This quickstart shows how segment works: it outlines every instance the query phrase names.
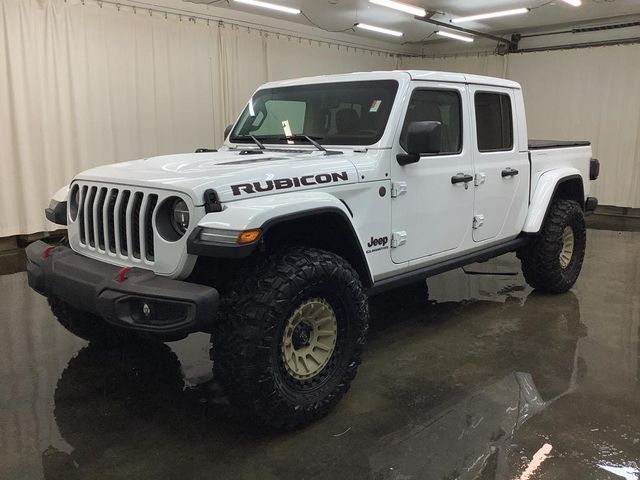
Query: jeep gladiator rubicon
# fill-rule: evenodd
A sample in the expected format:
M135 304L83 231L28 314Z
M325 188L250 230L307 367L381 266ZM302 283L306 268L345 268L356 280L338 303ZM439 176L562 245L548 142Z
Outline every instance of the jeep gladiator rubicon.
M334 75L269 83L257 89L234 125L228 128L224 145L219 151L202 149L195 153L155 157L94 168L77 175L70 184L55 195L46 213L49 219L68 228L68 246L36 242L27 247L29 285L47 298L58 321L75 335L94 342L118 342L130 337L171 341L198 331L212 334L214 369L232 397L267 425L285 429L298 427L322 417L340 400L355 377L368 328L368 295L509 252L517 252L527 282L537 289L557 294L569 290L580 273L586 242L584 216L594 210L597 200L587 194L600 168L588 142L528 141L522 90L514 81L472 75L424 71L396 71Z

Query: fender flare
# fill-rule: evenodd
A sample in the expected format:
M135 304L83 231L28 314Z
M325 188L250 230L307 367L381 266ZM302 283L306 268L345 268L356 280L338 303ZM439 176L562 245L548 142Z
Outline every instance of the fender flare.
M58 190L51 198L51 199L56 201L59 202L66 202L67 200L68 195L70 187L70 185L66 185Z
M364 284L372 284L372 279L369 265L352 220L352 214L347 205L333 195L325 192L311 191L285 193L271 196L246 199L227 203L222 211L209 213L203 217L189 237L187 248L188 253L212 257L237 259L248 257L256 250L259 241L246 245L217 245L201 241L199 237L201 230L205 228L239 231L249 230L258 228L262 230L261 238L277 225L300 219L329 214L338 216L343 222L349 233L346 239L357 252L359 262L367 278L362 278Z
M63 226L67 226L67 209L68 201L69 185L66 185L58 190L51 198L49 205L45 210L45 217L51 222L57 225Z
M546 172L541 175L537 183L536 189L531 198L529 209L522 231L525 233L534 234L539 232L542 227L552 201L555 196L559 186L566 182L578 179L583 184L583 179L579 170L575 168L567 167Z

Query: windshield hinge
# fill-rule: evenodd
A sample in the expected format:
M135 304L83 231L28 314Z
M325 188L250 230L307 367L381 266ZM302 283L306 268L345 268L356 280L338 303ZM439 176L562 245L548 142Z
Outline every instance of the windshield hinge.
M400 196L405 194L407 191L407 182L399 181L401 182L393 182L391 186L391 196L392 198L396 198Z

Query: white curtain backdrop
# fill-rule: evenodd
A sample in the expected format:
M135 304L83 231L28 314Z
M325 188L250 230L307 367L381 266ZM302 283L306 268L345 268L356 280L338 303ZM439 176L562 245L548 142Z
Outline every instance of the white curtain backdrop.
M80 171L96 165L220 145L224 127L234 119L254 89L264 81L318 74L410 68L468 72L510 78L523 84L531 138L590 139L603 168L595 187L600 203L640 208L640 45L620 46L502 56L478 55L437 58L398 58L386 54L248 29L234 25L176 16L85 0L0 0L0 237L54 229L54 225L45 221L43 212L52 194Z
M43 211L52 195L78 172L93 166L161 154L191 151L198 147L211 147L221 144L224 127L235 118L255 88L265 81L300 76L377 69L395 69L398 58L371 52L257 31L234 25L164 14L87 0L0 0L0 237L55 229L54 225L45 221Z
M518 81L523 87L530 138L571 139L591 140L595 157L601 160L601 176L592 186L601 204L640 208L640 45L622 45L596 48L506 55L477 55L439 58L403 59L403 68L416 68L464 72L503 77Z

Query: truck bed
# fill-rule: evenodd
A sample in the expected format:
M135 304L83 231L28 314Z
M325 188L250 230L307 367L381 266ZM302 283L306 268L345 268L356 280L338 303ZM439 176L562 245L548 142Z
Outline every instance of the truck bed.
M587 146L591 144L589 141L571 140L564 141L556 140L549 140L529 139L528 146L530 150L548 149L574 147Z

